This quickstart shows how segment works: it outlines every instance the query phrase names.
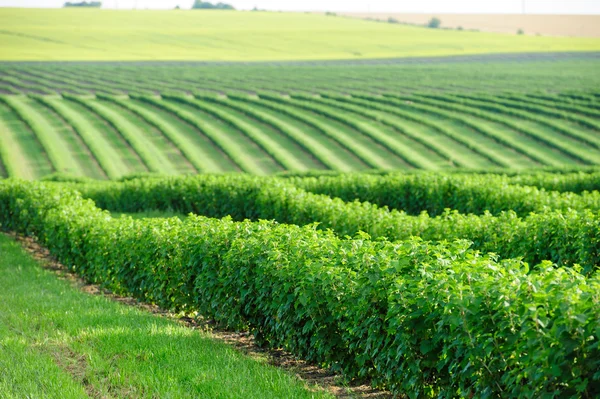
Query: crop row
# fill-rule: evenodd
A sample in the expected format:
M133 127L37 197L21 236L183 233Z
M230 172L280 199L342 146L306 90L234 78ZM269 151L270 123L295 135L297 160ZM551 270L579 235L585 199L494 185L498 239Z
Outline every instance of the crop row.
M448 210L435 217L423 213L415 216L364 202L345 202L340 199L308 192L280 179L239 176L201 176L190 178L158 178L129 180L122 183L96 183L75 185L85 197L93 199L99 207L118 212L140 212L154 210L174 210L183 214L191 213L212 217L231 217L235 220L275 220L281 223L304 225L318 223L319 229L331 229L340 236L353 236L363 231L372 237L398 241L415 236L434 241L465 239L473 242L473 248L486 252L494 252L505 258L521 257L530 264L536 264L545 259L561 265L581 264L587 273L592 272L600 263L600 220L597 209L562 210L568 202L585 201L585 197L569 194L563 195L555 193L544 199L544 192L539 192L540 203L554 199L558 210L550 209L520 217L512 210L502 211L496 216L484 211L487 192L480 192L481 216L464 214ZM488 201L496 200L505 201L497 206L508 206L511 200L518 202L522 193L535 193L537 189L530 188L524 191L516 191L515 197L488 197ZM462 195L476 206L477 192L474 185L462 191L457 190L456 197ZM419 183L428 179L417 179L411 198L427 193L427 186ZM434 177L428 183L436 183Z
M75 63L58 65L53 63L5 65L0 69L0 74L16 77L23 82L27 82L32 74L43 75L53 90L60 91L64 87L59 81L64 80L77 87L93 91L112 89L114 94L134 90L149 93L156 90L164 91L166 87L177 88L182 92L192 88L196 89L205 88L218 92L230 90L225 88L258 89L285 91L287 87L296 90L311 90L322 85L332 89L402 92L413 90L450 91L500 93L504 92L536 94L552 97L556 102L569 103L574 100L588 103L594 101L598 85L597 60L572 59L555 63L535 61L508 64L502 61L486 63L483 69L480 63L448 63L444 62L428 63L425 68L421 62L410 65L394 63L356 66L352 65L313 64L306 65L281 64L228 65L226 69L219 65L179 64L169 64L169 68L151 63L130 65L124 64L117 65L100 63L81 65ZM448 79L448 74L452 74L452 79ZM552 87L552 93L546 93Z
M562 210L574 209L600 211L600 192L596 191L580 193L548 191L527 185L516 185L528 182L526 176L518 176L507 178L497 175L452 174L438 173L399 174L395 173L381 176L360 174L346 174L342 175L300 178L290 178L294 184L311 192L340 198L346 201L360 200L402 211L415 215L425 211L432 215L442 214L446 208L465 213L481 214L486 211L496 214L511 210L521 216L525 216L531 212L540 212L545 209ZM581 179L589 186L598 191L598 174L593 174ZM538 184L552 186L552 179L538 178ZM568 177L562 181L569 181Z
M0 101L3 101L34 133L46 152L55 170L65 173L80 174L81 172L80 168L69 149L64 142L64 138L51 126L45 124L38 113L21 97L16 97L0 96Z
M572 143L560 137L556 137L530 128L517 120L509 119L510 115L534 121L563 133L567 137L573 137L581 140L585 139L585 135L580 134L575 130L561 126L557 123L550 121L546 118L501 106L495 106L478 101L465 99L452 101L451 97L442 97L438 95L428 95L424 97L419 97L416 101L457 112L472 115L507 126L553 148L557 149L589 165L600 164L600 161L594 156L589 155L587 151L583 151L580 143ZM403 99L409 99L416 100L412 97L404 97L392 95L387 95L398 100ZM586 141L593 142L591 139Z
M0 182L0 220L3 228L35 235L58 259L89 280L116 291L175 310L195 311L228 327L252 330L260 343L287 349L296 355L343 372L350 378L365 378L411 397L493 396L531 398L543 396L595 397L600 393L598 332L600 279L598 273L586 278L574 269L557 269L545 264L532 271L516 260L497 261L493 256L481 256L468 249L465 242L430 244L414 239L399 243L342 238L307 227L281 225L271 222L237 222L200 217L138 220L127 218L114 219L70 189L42 183L9 181Z

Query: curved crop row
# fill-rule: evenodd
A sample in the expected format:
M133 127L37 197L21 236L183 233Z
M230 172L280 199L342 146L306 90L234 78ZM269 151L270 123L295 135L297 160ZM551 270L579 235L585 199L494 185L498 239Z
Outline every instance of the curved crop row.
M368 106L366 111L364 105L360 106L352 102L352 100L343 96L339 96L328 94L321 94L319 98L311 98L311 100L320 103L326 104L353 112L364 117L372 118L399 131L403 134L418 142L445 159L458 166L470 167L471 163L469 162L461 155L441 144L437 140L430 138L407 126L402 125L395 121L388 119L385 115L375 114L367 109L382 111L382 109L377 107ZM438 125L434 122L425 121L413 115L401 117L431 128L445 136L450 137L453 141L462 145L470 149L468 145L465 145L452 137L454 133L448 133L446 129ZM408 113L398 112L400 113L391 112L392 115L400 116ZM307 98L309 97L294 95L294 97ZM490 159L484 156L488 161ZM496 164L500 164L493 161L491 161ZM507 162L506 166L510 165Z
M468 127L498 142L543 165L560 166L562 163L540 152L536 149L506 137L501 133L488 128L464 115L463 113L452 112L451 106L448 110L441 109L434 104L410 102L403 102L396 98L387 97L379 97L370 95L354 94L358 98L370 101L391 105L391 106L412 108L433 114L442 116L449 119L458 121ZM475 110L472 115L477 116Z
M516 116L523 117L552 128L568 136L583 142L596 148L600 148L600 139L596 136L581 133L576 130L566 126L561 125L558 121L550 120L530 114L539 114L555 118L564 119L600 132L600 123L580 115L575 114L572 109L567 112L552 109L543 104L532 104L522 101L488 96L490 95L480 95L476 96L472 95L459 94L447 97L465 99L483 103L497 104L501 106L519 110ZM600 118L600 113L594 116Z
M226 135L222 134L219 130L212 125L203 121L199 121L194 115L179 109L171 104L169 104L162 100L158 100L144 96L135 96L131 98L137 99L158 107L167 111L195 127L201 131L226 154L229 156L232 161L240 167L243 171L251 173L256 169L256 165L247 157L243 149L239 144L232 140Z
M347 106L340 105L333 102L322 101L312 96L301 95L293 94L291 98L303 100L301 103L297 102L293 104L345 124L361 132L386 148L415 168L430 170L439 169L438 165L427 159L426 156L419 153L384 134L374 127L355 119L354 114L369 118L374 118L369 113ZM321 104L327 107L333 107L344 111L339 114L322 107ZM394 128L399 128L394 123L386 123L385 124ZM384 122L383 118L378 118L379 122ZM317 102L320 104L311 104L311 102ZM407 129L398 129L403 132Z
M274 96L271 100L267 97L262 97L261 104L265 105L275 110L291 116L308 125L313 127L335 141L355 155L363 162L369 166L375 168L380 168L385 169L387 164L383 163L372 151L359 145L347 135L322 123L317 119L306 113L300 112L293 108L291 104L284 103L284 97L278 98ZM243 100L242 96L236 96L230 95L231 98Z
M14 97L0 96L0 101L2 101L17 114L22 121L31 128L42 145L46 152L55 170L60 172L80 175L82 171L70 150L59 133L28 105L23 100L23 98Z
M101 116L105 120L119 132L141 158L150 171L160 173L171 174L175 173L174 167L162 152L148 140L144 137L143 132L117 112L107 108L96 102L85 100L78 97L65 95L65 97L80 104Z
M427 103L442 107L475 115L482 118L499 123L526 134L533 138L575 158L587 164L600 164L598 157L592 157L587 152L581 151L580 146L574 144L572 145L562 140L555 138L525 127L503 116L497 116L493 113L499 113L509 116L515 116L533 121L549 127L562 133L569 137L581 140L581 134L571 129L560 126L556 123L549 121L545 118L539 118L529 113L511 109L503 106L486 105L480 101L470 100L433 95L425 95L422 97L428 98ZM433 102L428 99L434 99ZM419 101L423 98L419 97Z
M211 115L218 118L237 129L243 133L256 143L285 169L293 171L298 171L307 170L306 166L293 154L286 149L256 127L221 108L218 108L200 101L188 99L181 96L166 96L165 94L164 98L186 103Z
M110 143L101 132L100 132L84 118L78 113L69 108L63 101L48 99L42 96L36 96L35 99L51 109L67 121L79 135L92 152L105 173L111 179L117 179L123 175L127 169L122 160L112 148Z
M153 126L163 133L185 157L194 167L197 171L206 172L212 172L220 170L217 165L207 165L207 161L203 151L199 150L194 142L189 139L174 127L155 113L138 106L128 101L123 101L111 96L99 96L99 98L114 102L127 109L140 117L149 124ZM130 98L136 98L134 95Z
M35 176L32 170L23 163L25 156L16 140L14 138L12 133L2 119L0 117L0 132L2 132L2 140L0 140L0 159L9 178L10 177L17 177L27 179L33 179Z
M316 141L294 126L276 118L253 107L246 105L246 103L221 100L214 96L208 96L195 94L195 97L229 107L247 115L273 127L290 138L312 155L322 164L334 170L348 171L348 169L345 163L339 161L334 153L325 148Z
M314 113L328 119L349 127L353 129L364 137L371 143L375 143L380 145L390 154L383 156L373 153L380 158L386 158L390 155L394 155L400 158L406 164L414 168L419 168L432 170L440 168L437 164L431 161L424 156L391 138L381 131L378 127L371 124L362 122L351 112L328 109L330 106L317 105L313 104L312 97L303 97L294 95L284 101L295 107ZM277 100L277 96L263 95L267 99ZM389 165L383 164L377 168L384 169L390 169Z
M545 108L552 108L569 113L573 112L582 115L593 118L600 118L600 111L580 105L582 104L576 103L562 102L557 99L553 100L544 98L543 96L537 97L533 97L524 95L512 94L504 94L499 96L500 98L523 103L527 105L531 104L544 107ZM595 129L598 129L598 123L594 122ZM571 117L568 113L565 117ZM564 112L561 113L561 117L564 113Z
M439 132L447 137L481 156L496 165L506 167L510 167L514 166L512 162L500 156L495 152L490 150L485 146L481 145L462 134L453 131L435 122L417 116L409 112L407 112L397 107L393 107L364 99L355 96L349 97L327 94L322 94L322 97L344 102L356 107L366 108L384 112L427 126ZM439 147L438 143L432 140L434 142L427 141L418 134L418 132L414 132L414 137L410 136L416 140L424 140L421 142L431 148ZM453 161L460 163L452 151L449 155L454 156ZM438 151L449 152L443 146Z

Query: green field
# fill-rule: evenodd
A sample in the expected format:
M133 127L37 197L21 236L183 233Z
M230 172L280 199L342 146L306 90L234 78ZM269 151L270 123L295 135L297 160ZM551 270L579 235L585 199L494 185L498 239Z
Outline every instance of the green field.
M600 92L596 90L598 61L573 55L554 60L521 61L503 60L454 63L438 60L425 68L418 64L306 65L205 66L192 64L140 65L3 64L0 69L2 129L5 140L0 148L3 175L36 179L55 172L98 179L115 179L134 173L183 174L243 172L266 176L280 172L388 170L425 170L558 167L594 166L600 164Z
M333 59L357 59L523 52L600 51L600 40L591 38L560 38L439 30L312 14L264 12L194 11L173 10L169 11L128 11L73 9L56 10L14 9L0 8L0 60L21 61L38 61L59 60L63 61L96 60L108 61L173 60L234 61Z

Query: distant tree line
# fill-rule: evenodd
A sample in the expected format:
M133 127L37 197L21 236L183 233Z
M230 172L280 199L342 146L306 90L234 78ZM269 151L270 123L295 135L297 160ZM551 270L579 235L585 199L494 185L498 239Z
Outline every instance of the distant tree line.
M234 10L236 9L232 6L228 4L220 2L215 4L208 2L207 2L196 0L193 5L191 9L211 9L230 10Z
M81 1L83 2L65 2L63 7L85 7L100 8L102 4L102 2L98 1L93 1L89 2L85 1Z

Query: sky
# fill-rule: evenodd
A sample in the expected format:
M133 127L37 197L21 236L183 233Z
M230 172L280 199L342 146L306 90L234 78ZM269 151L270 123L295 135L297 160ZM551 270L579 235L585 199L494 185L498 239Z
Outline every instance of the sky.
M240 0L217 0L213 2L223 1L231 4L238 9L249 9L256 7L263 9L293 11L342 11L369 12L448 13L521 13L524 1L527 13L536 14L600 14L600 0ZM103 0L103 8L129 9L134 8L171 9L178 5L182 8L189 8L194 0ZM61 7L65 0L0 0L0 7Z

